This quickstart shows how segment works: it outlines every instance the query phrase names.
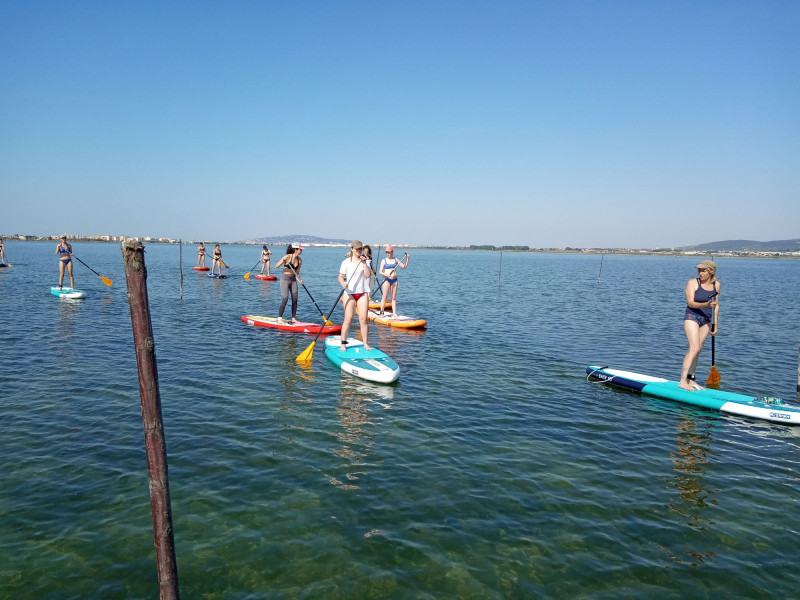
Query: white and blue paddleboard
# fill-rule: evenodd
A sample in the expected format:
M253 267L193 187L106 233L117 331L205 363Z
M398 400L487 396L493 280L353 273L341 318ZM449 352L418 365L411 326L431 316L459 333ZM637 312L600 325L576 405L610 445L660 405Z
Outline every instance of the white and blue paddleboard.
M227 277L227 275L221 275L213 273L208 273L206 277L218 279L223 279Z
M74 289L66 287L62 288L56 287L51 287L50 290L52 295L60 298L73 299L82 299L86 297L86 292L82 290Z
M341 351L341 340L340 335L326 337L325 342L325 351L326 357L343 371L366 380L379 383L391 383L397 380L400 374L399 365L391 358L381 351L375 348L366 351L362 341L350 338L347 342L345 353Z
M727 413L770 421L776 423L800 425L800 406L787 404L782 399L773 397L757 397L712 389L700 389L693 391L684 390L678 386L678 382L642 374L605 367L590 366L585 369L589 378L605 382L652 396L716 410Z

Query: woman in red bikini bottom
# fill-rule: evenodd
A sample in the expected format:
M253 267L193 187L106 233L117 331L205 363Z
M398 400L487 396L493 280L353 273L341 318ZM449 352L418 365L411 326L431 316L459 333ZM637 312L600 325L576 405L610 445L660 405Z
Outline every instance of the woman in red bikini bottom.
M368 343L368 303L369 281L372 267L370 262L363 254L363 245L361 241L355 239L351 245L352 252L341 264L338 277L340 285L345 289L344 304L344 315L341 334L341 351L346 351L347 337L356 307L358 308L361 337L365 350L372 350Z

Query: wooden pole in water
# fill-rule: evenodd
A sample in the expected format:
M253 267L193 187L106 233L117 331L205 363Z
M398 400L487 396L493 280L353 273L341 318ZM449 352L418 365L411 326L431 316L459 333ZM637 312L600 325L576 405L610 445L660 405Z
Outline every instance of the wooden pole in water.
M121 245L126 276L135 351L137 361L142 415L147 460L159 586L161 600L179 600L179 592L169 489L166 447L163 426L156 360L146 281L147 275L144 258L144 247L142 243L128 240Z
M180 281L180 298L182 301L183 282L182 259L182 238L179 241L179 259Z
M499 266L498 283L498 287L499 289L501 285L502 265L502 261L503 251L501 247L500 256Z
M604 253L601 257L601 263L599 272L598 277L598 285L600 284L600 280L602 272L604 257Z

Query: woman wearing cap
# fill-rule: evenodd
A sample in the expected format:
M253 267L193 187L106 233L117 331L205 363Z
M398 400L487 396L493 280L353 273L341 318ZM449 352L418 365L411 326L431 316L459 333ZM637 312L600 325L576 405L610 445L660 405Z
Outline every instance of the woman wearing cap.
M405 252L405 257L403 261L399 261L394 257L392 245L386 245L385 250L386 256L381 262L379 274L385 278L382 284L382 296L380 308L380 314L383 315L387 297L391 292L391 298L392 312L397 316L396 303L396 298L398 285L397 272L397 268L401 268L405 269L408 267L409 255Z
M200 266L205 267L205 247L202 241L201 241L197 249L198 254L198 258L196 266Z
M282 296L278 317L281 320L290 294L292 298L292 322L297 323L296 317L298 302L298 283L303 284L302 279L298 279L299 272L302 265L302 258L299 258L303 248L298 242L287 245L286 253L275 265L276 269L282 266L284 267L280 281L280 285Z
M73 251L71 245L67 243L67 237L66 234L61 237L60 243L58 244L55 252L59 258L59 269L60 273L59 278L59 289L63 289L63 280L65 271L65 267L68 272L71 288L74 289L74 284L72 258Z
M261 255L262 268L261 269L261 274L263 274L265 267L267 270L267 275L271 275L270 268L270 261L271 251L264 244Z
M339 283L346 291L344 303L344 315L341 333L341 351L346 351L347 337L356 307L358 308L361 337L365 350L372 350L368 343L368 322L367 317L368 311L369 281L372 265L363 252L363 245L361 241L355 239L351 245L351 253L341 264L338 277Z
M695 372L700 352L709 333L715 336L719 328L719 293L722 285L716 278L716 264L709 260L704 260L697 265L698 277L689 280L686 285L685 290L687 305L684 317L684 328L689 344L689 349L683 360L679 387L692 391L703 389L695 380Z

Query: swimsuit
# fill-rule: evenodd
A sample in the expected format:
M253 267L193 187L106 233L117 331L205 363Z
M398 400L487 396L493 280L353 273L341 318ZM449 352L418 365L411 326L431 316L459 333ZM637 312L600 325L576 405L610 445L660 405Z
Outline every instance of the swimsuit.
M396 259L393 259L393 264L389 265L388 263L388 259L384 259L384 269L389 271L394 270L398 267L399 263ZM398 281L396 276L393 278L386 277L385 281L392 285Z
M66 265L71 262L71 258L69 255L71 252L71 246L68 244L65 250L61 244L59 244L58 249L59 255L59 259ZM66 257L62 256L66 253Z
M707 325L712 321L713 310L711 307L693 308L687 305L683 320L691 320L697 322L700 327ZM698 277L698 288L695 292L694 297L694 301L698 303L702 303L710 301L717 294L716 289L716 285L714 285L714 289L710 291L703 288Z

